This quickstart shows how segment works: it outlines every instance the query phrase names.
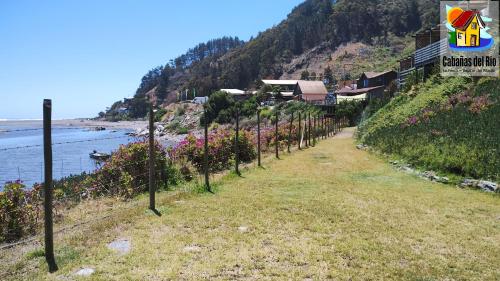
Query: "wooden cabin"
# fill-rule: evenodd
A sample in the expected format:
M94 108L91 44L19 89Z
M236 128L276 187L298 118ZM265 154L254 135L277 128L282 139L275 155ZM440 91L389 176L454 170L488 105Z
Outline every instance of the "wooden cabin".
M390 70L391 71L379 72L364 72L358 80L357 83L357 87L358 89L365 88L381 86L385 86L389 85L391 81L397 79L397 72Z
M320 102L324 102L328 92L323 82L321 81L307 81L299 80L296 84L295 88L293 93L294 97L297 97L302 100L316 103Z

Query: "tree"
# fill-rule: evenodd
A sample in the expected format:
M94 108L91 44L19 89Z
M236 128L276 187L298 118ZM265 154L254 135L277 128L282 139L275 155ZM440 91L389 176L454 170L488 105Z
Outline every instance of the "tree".
M226 92L218 91L209 96L209 99L207 103L207 108L206 117L209 123L215 121L221 124L230 122L234 111L235 102L232 96ZM202 117L200 120L201 124L204 124L205 120Z
M331 70L330 66L327 66L324 71L324 72L323 76L326 81L327 79L327 83L325 84L332 84L334 83L334 79L332 70Z
M309 76L310 76L309 72L306 70L304 70L303 72L302 70L301 77L300 79L303 80L309 80Z
M280 101L278 100L283 100L283 96L281 92L281 88L278 86L272 86L272 95L275 100Z

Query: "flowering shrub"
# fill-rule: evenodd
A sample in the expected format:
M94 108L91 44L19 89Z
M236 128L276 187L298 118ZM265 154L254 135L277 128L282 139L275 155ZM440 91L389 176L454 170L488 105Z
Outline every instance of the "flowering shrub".
M289 128L290 128L288 123L286 124L279 124L278 129L278 139L276 140L275 127L270 127L261 129L261 151L266 152L274 148L277 141L279 146L279 150L284 150L287 146L288 142ZM296 124L292 125L291 141L291 145L296 145L299 138L298 132L298 128ZM254 145L257 146L257 138L255 137Z
M93 174L88 177L82 184L85 188L82 195L84 197L95 197L103 195L115 195L126 198L130 198L140 193L148 190L149 174L149 167L148 158L149 144L146 142L136 142L125 145L122 145L102 167ZM161 145L155 143L155 172L156 182L160 182L160 171L161 167L165 167L166 160L166 156Z
M208 137L208 162L211 171L220 171L230 167L235 155L234 145L235 139L235 132L228 130L219 129L210 133ZM170 150L169 154L174 162L181 161L181 159L186 159L191 162L200 171L202 171L204 166L204 138L196 138L194 135L190 134L174 148ZM254 137L252 133L244 130L240 130L238 143L240 161L245 162L249 162L256 158L256 152L252 140Z
M18 239L26 235L34 234L38 225L41 212L40 202L40 186L36 186L30 190L26 190L21 181L17 181L13 182L7 182L4 186L3 190L0 194L0 242L10 242Z

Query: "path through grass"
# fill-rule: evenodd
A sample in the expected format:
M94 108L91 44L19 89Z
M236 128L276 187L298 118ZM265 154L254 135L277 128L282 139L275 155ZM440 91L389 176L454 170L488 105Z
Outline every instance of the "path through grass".
M84 280L235 280L445 280L498 280L500 276L500 198L495 195L433 183L396 171L374 155L356 149L351 137L339 137L323 141L315 147L284 156L282 160L267 161L265 169L253 168L243 171L243 177L227 176L217 184L215 194L184 195L160 194L161 218L144 211L147 198L141 206L124 212L112 222L102 223L70 236L59 237L56 241L60 271L49 275L41 257L25 257L23 262L7 269L13 271L9 276L13 279L52 280L72 280L74 272L83 267L95 268L96 272ZM132 240L132 251L125 255L119 255L107 249L106 244L117 238L126 238Z

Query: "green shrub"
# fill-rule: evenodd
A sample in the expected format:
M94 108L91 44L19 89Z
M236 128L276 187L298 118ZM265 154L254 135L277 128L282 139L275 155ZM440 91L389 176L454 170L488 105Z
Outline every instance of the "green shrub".
M395 98L365 122L359 126L358 135L360 141L376 148L385 153L397 155L414 164L429 169L478 178L500 179L500 115L500 83L498 79L482 79L475 87L468 78L438 78L434 77L410 91Z
M11 242L28 235L34 234L37 229L41 215L40 186L35 186L33 189L27 190L20 180L13 182L7 182L0 193L0 242Z
M154 115L154 121L157 122L161 121L163 117L168 111L166 109L162 108L159 109L158 108Z
M343 118L343 117L348 119L351 126L357 124L361 117L361 115L365 106L365 101L359 101L354 100L350 101L343 101L338 103L335 109L335 115L338 117Z
M121 146L103 166L93 174L88 177L84 184L89 196L93 197L105 195L109 195L118 196L126 198L130 198L140 193L148 190L149 174L149 167L148 158L149 144L146 142L137 142ZM161 145L157 143L155 145L155 175L157 183L161 181L161 168L166 166L167 161L165 153Z
M176 130L177 134L187 134L189 133L189 129L185 127L180 127Z

